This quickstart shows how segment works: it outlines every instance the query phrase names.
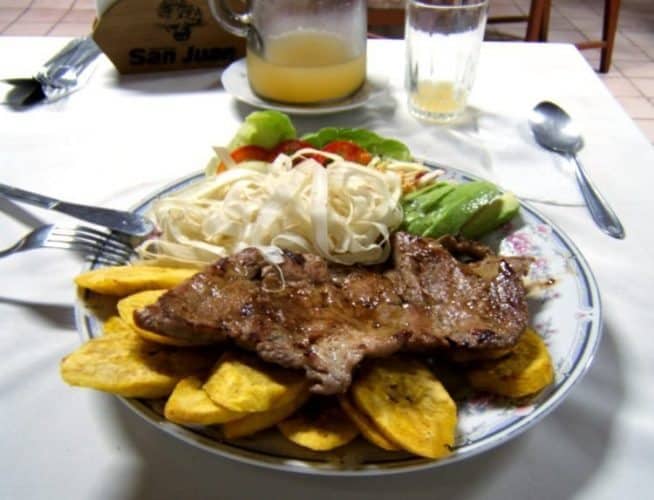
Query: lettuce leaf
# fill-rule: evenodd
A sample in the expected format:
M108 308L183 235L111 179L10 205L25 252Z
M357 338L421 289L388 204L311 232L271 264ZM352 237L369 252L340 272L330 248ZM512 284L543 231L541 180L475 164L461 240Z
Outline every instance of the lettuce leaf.
M286 114L272 110L266 110L253 112L246 117L244 122L237 131L235 135L229 144L228 148L231 152L241 146L250 145L256 145L267 149L271 149L284 140L295 139L297 135L295 128L290 119Z
M385 138L380 136L373 132L363 129L359 129L327 127L301 137L301 139L309 143L314 147L320 149L330 142L337 140L343 140L350 141L358 145L374 155L391 158L398 160L405 161L411 160L411 155L407 146L398 140Z

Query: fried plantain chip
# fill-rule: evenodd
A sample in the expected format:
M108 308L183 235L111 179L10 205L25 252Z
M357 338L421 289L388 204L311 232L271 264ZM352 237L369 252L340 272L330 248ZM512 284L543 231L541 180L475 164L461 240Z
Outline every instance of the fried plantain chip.
M123 319L118 316L111 316L103 323L102 328L103 336L107 336L128 337L135 338L139 336Z
M365 414L358 409L351 401L349 395L344 395L339 398L339 402L343 410L366 439L373 444L385 450L392 451L400 450L400 448L392 442L377 429L373 421Z
M550 355L545 344L538 334L532 328L527 328L510 354L501 359L485 361L477 365L467 373L470 384L476 389L512 398L519 398L535 394L551 383L554 378L554 372Z
M128 296L118 301L117 306L118 312L123 321L129 325L139 336L147 340L161 344L182 347L186 346L199 345L186 340L166 336L140 328L134 321L134 311L140 309L156 302L160 296L164 294L167 290L146 290Z
M63 359L60 366L61 377L70 385L91 388L127 397L152 398L164 397L170 394L174 387L181 378L207 371L215 361L216 355L214 350L181 349L168 347L148 342L138 338L118 336L103 336L91 340Z
M296 399L297 395L307 390L309 383L300 372L285 369L275 365L265 363L254 355L244 352L227 352L220 359L204 385L204 389L214 402L233 411L249 413L267 411L286 404L290 401Z
M338 404L337 400L333 398L321 398L312 400L301 408L299 412L277 424L280 431L289 440L303 447L316 451L328 451L344 445L356 438L359 433L357 428Z
M489 349L473 350L462 348L454 348L448 350L447 354L450 360L456 363L465 363L488 360L494 360L499 359L509 354L512 350L512 348L501 348Z
M202 388L203 380L195 376L184 378L178 382L166 403L164 410L164 415L169 421L183 425L209 425L220 424L243 417L242 413L234 412L216 404L210 400L206 393Z
M117 296L125 296L144 290L167 289L174 287L198 272L196 269L173 268L147 266L126 265L122 266L106 267L92 270L78 275L75 279L75 283L80 287L88 289L101 294Z
M225 423L222 427L224 436L229 439L234 439L251 435L263 430L274 426L290 416L298 410L308 399L310 395L307 385L304 390L294 395L293 399L289 400L284 404L268 411L252 413L240 419Z
M456 405L443 386L426 366L417 360L401 357L392 357L374 361L365 368L352 386L352 396L357 407L370 417L379 430L389 439L412 453L429 458L439 458L449 454L454 444L457 416Z

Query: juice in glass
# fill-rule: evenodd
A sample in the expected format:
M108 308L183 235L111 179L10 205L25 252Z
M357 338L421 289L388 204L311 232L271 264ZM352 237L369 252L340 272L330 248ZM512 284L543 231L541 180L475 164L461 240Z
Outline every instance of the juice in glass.
M460 0L456 2L449 0L408 0L407 5L406 46L407 55L406 82L410 112L417 117L431 121L446 122L458 118L464 110L473 85L486 22L487 0Z
M255 93L264 98L281 102L305 104L337 100L348 96L358 90L365 81L366 69L365 51L356 54L347 40L333 33L310 30L297 30L266 39L263 55L248 49L247 56L247 68L250 85Z

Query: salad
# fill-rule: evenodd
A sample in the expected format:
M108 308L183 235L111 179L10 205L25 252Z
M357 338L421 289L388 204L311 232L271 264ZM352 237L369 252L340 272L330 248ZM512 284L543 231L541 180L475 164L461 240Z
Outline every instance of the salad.
M386 260L390 252L389 236L400 229L422 236L438 237L448 233L476 239L509 220L519 209L518 200L510 193L503 193L493 184L483 181L460 184L438 179L442 171L432 170L413 158L407 146L399 141L362 129L328 127L299 137L288 115L275 111L258 111L249 115L226 147L217 147L201 181L155 202L149 215L161 230L159 235L142 243L137 250L143 261L200 267L249 247L257 247L272 263L279 259L283 249L301 253L311 253L341 264L376 264Z

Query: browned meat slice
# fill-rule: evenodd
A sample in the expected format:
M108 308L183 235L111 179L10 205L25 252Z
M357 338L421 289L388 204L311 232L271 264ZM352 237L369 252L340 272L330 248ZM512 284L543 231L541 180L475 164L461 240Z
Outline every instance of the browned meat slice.
M257 352L262 359L287 367L305 370L308 377L317 383L311 388L315 393L332 394L345 391L350 384L352 371L362 358L386 356L400 350L423 351L454 347L474 350L507 347L515 343L527 324L527 307L521 277L507 261L476 245L470 253L465 245L396 233L392 240L393 257L386 265L375 268L333 265L314 255L285 252L284 262L278 266L269 265L257 250L249 249L219 261L161 297L158 303L135 313L138 326L169 336L197 341L218 342L229 340L246 349Z

